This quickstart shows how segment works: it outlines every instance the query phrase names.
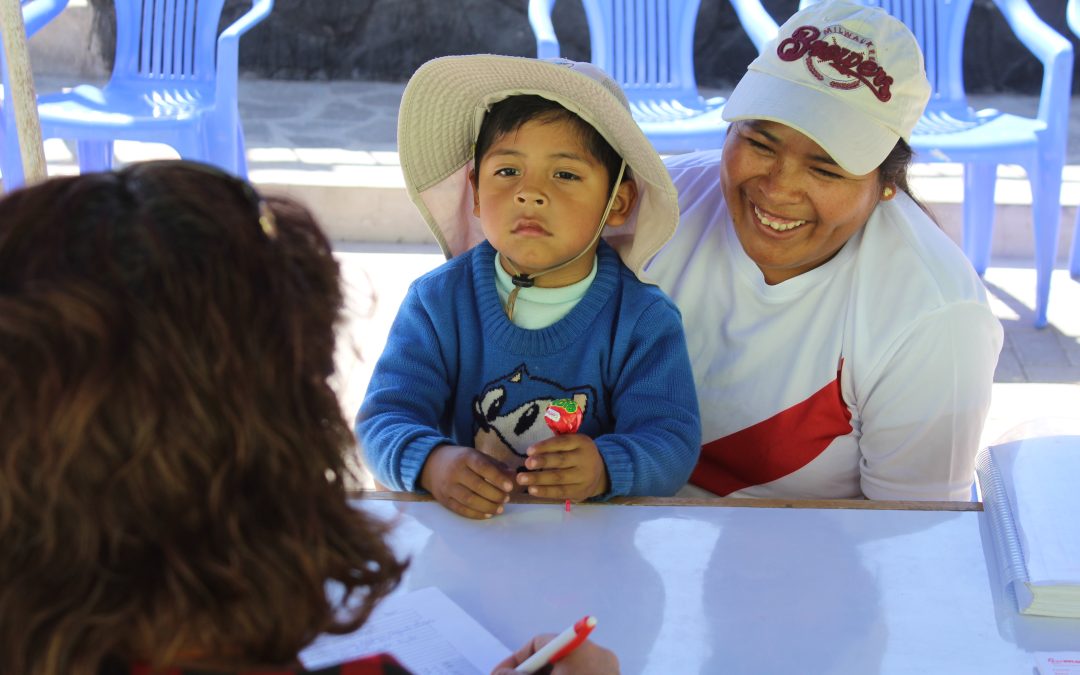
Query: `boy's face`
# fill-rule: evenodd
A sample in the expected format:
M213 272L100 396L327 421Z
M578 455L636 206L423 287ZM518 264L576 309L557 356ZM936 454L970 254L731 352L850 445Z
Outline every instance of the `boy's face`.
M522 273L532 274L567 261L588 246L598 227L609 197L609 177L606 169L584 146L578 129L568 120L530 121L494 141L474 173L474 214L478 216L486 239ZM569 285L586 277L593 267L595 243L589 253L563 268L535 279L538 287L555 287ZM622 225L631 211L636 193L633 181L624 181L608 219L608 225ZM511 274L515 271L504 264L504 269Z

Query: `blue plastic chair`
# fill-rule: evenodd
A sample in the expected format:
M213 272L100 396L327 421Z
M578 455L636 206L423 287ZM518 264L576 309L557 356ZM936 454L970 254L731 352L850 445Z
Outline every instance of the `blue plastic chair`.
M1080 280L1080 209L1078 207L1073 235L1069 266L1070 274L1073 278ZM1069 0L1066 10L1066 16L1067 22L1071 30L1080 38L1080 0Z
M4 105L4 92L10 92L10 77L5 60L3 45L0 43L0 71L2 75L3 89L0 93L0 171L2 171L5 188L9 189L24 182L24 176L20 148L15 126L14 107L10 105ZM27 37L33 35L66 8L69 0L22 0L22 11Z
M693 55L694 30L701 0L583 0L591 44L591 62L609 73L622 87L630 103L634 118L660 153L674 153L721 147L728 127L719 114L725 99L720 97L704 99L696 86ZM528 12L530 24L536 39L538 58L560 57L560 48L551 19L551 12L556 0L530 0ZM776 34L776 25L758 0L731 0L741 22L754 44L759 46Z
M242 130L237 107L238 51L240 37L270 13L274 0L254 0L253 7L218 35L218 27L224 0L115 0L117 36L114 67L110 79L103 88L83 84L68 92L39 96L38 106L43 136L76 140L79 167L82 172L111 169L114 139L164 143L173 147L181 157L214 164L231 173L246 177L247 171Z
M1036 15L1027 0L993 0L1021 43L1042 63L1044 70L1038 112L1034 118L1002 113L994 109L974 110L967 104L962 73L963 42L972 0L861 0L864 5L879 6L905 23L913 31L923 51L932 95L925 114L910 140L918 162L955 162L964 164L963 250L981 276L988 266L993 226L996 173L997 164L1016 164L1024 166L1031 184L1036 276L1035 327L1045 327L1051 278L1056 256L1060 217L1060 195L1065 157L1073 59L1072 45ZM814 0L802 0L801 6L813 4Z

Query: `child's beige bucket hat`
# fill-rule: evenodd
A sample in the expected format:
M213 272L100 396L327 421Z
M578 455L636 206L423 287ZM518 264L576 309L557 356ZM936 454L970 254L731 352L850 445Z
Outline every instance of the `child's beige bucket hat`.
M472 187L469 180L475 143L484 115L490 105L513 95L536 95L557 102L596 128L630 167L638 188L638 205L627 223L617 228L605 228L604 239L618 251L624 263L640 277L643 265L673 236L678 220L677 192L662 161L632 117L626 97L613 79L594 65L562 59L545 60L495 55L439 57L422 65L410 79L403 94L398 121L398 148L407 190L448 258L465 252L484 239L477 216L473 215Z

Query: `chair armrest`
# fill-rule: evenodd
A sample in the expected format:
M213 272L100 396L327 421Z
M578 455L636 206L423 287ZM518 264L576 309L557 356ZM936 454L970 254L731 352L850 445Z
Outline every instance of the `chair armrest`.
M223 31L219 36L217 42L217 63L216 100L220 100L223 93L235 96L236 84L236 77L238 70L238 46L240 37L249 30L268 16L274 5L274 0L254 0L251 8Z
M760 53L766 42L775 37L778 33L779 25L766 10L759 0L730 0L734 8L745 32L755 46L756 50Z
M33 0L22 5L22 10L26 33L28 37L35 33L64 10L68 4L68 0Z
M1043 65L1043 77L1037 118L1047 123L1050 130L1062 130L1060 141L1064 145L1066 135L1068 108L1070 103L1073 60L1073 51L1071 43L1036 15L1027 0L993 0L1017 37Z
M537 49L537 58L556 58L560 56L560 48L551 19L551 13L555 0L529 0L528 11L529 22L536 39Z
M274 5L274 0L255 0L251 9L235 21L222 32L218 39L219 47L222 41L237 39L268 16L272 10Z

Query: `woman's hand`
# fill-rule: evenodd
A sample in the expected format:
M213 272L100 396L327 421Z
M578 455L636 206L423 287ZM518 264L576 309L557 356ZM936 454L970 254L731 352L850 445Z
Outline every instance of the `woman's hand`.
M587 640L553 666L549 666L538 672L554 675L616 675L620 672L618 660L613 652L589 640ZM555 633L535 636L531 641L495 666L491 675L514 675L516 667L522 663L556 636Z

